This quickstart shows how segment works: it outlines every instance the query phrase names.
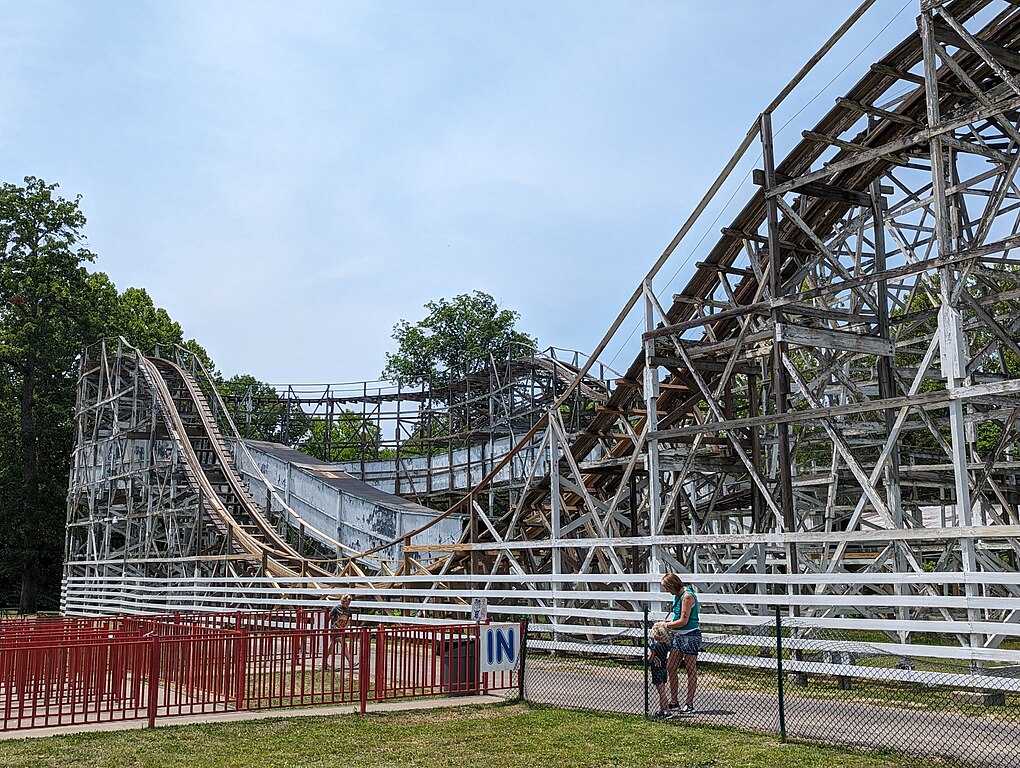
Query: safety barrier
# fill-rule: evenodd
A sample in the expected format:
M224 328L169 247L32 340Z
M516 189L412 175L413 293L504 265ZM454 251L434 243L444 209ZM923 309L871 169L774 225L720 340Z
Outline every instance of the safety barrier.
M515 670L479 672L480 635L486 625L470 624L419 626L383 625L334 630L327 627L325 611L296 610L275 612L138 616L96 619L7 620L0 623L0 709L4 731L129 720L146 720L151 727L159 718L219 712L352 704L364 712L370 702L517 690L520 677Z
M910 765L930 759L932 765L980 766L984 768L1020 768L1020 667L1008 656L1019 651L999 648L1002 660L977 664L958 647L946 644L891 645L889 635L825 627L777 612L753 628L737 621L730 625L702 623L703 643L697 661L696 693L692 712L673 707L663 726L701 725L772 734L783 740L812 740L869 749L893 750L911 755ZM684 705L689 681L683 664L677 666L677 690L671 690L667 678L660 695L656 672L648 657L650 619L662 616L645 613L644 627L593 640L564 652L564 642L553 643L546 630L533 628L527 639L528 661L523 698L530 702L578 709L658 716L673 701Z

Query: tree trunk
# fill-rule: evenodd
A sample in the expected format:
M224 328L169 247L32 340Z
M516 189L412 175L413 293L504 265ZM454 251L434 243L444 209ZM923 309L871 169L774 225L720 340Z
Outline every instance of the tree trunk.
M23 615L34 614L37 609L37 598L39 575L39 562L38 553L35 548L29 549L25 548L19 609Z
M20 407L21 444L23 467L23 487L21 517L23 556L22 586L19 607L22 614L36 613L39 564L37 528L38 476L38 442L34 427L33 410L35 366L35 353L30 351L25 362Z

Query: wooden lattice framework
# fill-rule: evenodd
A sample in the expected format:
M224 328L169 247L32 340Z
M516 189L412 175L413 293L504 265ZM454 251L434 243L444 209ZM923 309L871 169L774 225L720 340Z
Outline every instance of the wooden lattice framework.
M1020 8L1010 2L923 1L917 31L878 63L779 163L773 153L772 106L762 114L710 193L663 255L624 312L644 306L643 348L588 431L569 444L555 409L548 416L545 443L558 473L535 479L516 506L498 518L488 513L478 492L470 501L476 522L462 549L450 553L442 570L572 576L571 591L628 593L629 583L605 584L605 574L683 572L718 594L718 612L753 616L778 599L810 617L857 616L908 634L925 620L965 621L970 645L997 646L1009 632L998 622L1016 620L1020 485L1017 422L1020 403L1020 261L1013 254L1020 242L1020 136L1017 125L1020 102ZM655 296L654 277L746 149L758 143L764 166L752 175L756 190L668 308ZM577 600L551 582L553 609L563 605L563 624L589 624L593 600ZM596 354L614 337L619 320Z
M709 624L753 623L781 604L809 625L878 627L903 644L917 631L954 635L978 665L1018 629L1020 549L1020 260L1013 253L1020 243L1020 6L1007 0L920 0L917 30L877 63L781 161L774 156L772 113L813 63L754 121L741 146L634 294L590 359L594 362L636 312L644 318L641 350L589 425L572 435L559 412L571 388L519 442L535 457L509 501L493 506L490 482L517 454L510 452L452 508L471 516L461 544L404 548L414 554L394 576L371 584L340 580L386 603L385 591L403 587L393 606L423 609L480 594L541 617L552 638L613 633L610 623L634 621L665 569L688 573L702 589ZM745 205L711 248L698 253L697 270L671 303L657 298L655 278L749 148L758 145L763 154ZM826 45L839 37L870 3L866 3Z

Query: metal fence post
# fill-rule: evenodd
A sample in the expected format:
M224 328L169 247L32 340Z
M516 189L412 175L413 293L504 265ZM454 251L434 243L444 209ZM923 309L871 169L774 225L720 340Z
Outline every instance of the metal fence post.
M649 678L648 649L649 645L648 626L648 608L646 604L643 610L643 638L644 644L642 653L644 682L644 716L648 717L650 708L649 691Z
M777 605L775 609L776 622L775 626L776 636L777 680L778 688L779 721L781 741L786 744L787 738L785 718L785 708L783 664L782 635L781 606Z
M235 708L239 712L247 707L246 695L247 687L247 677L246 679L248 638L246 631L240 631L234 640L234 662L235 688L234 692Z
M386 669L385 656L387 639L383 625L380 622L374 632L375 642L374 656L375 658L374 689L374 698L376 702L382 701L388 692L388 687L386 677Z
M518 692L520 701L525 701L526 692L525 685L525 676L527 648L528 630L529 621L528 617L524 617L521 621L521 644L518 675Z
M150 645L150 660L148 682L148 727L154 728L155 726L158 704L160 660L160 645L158 636L153 636Z
M360 631L358 654L359 654L359 709L361 714L365 714L367 709L369 681L371 673L369 669L371 663L369 631L366 627L362 627Z
M476 623L475 628L476 632L475 649L475 666L476 678L475 692L477 693L477 687L480 682L482 686L482 694L488 694L489 681L491 672L480 672L481 663L481 644L480 625ZM492 621L486 618L485 625L489 625Z

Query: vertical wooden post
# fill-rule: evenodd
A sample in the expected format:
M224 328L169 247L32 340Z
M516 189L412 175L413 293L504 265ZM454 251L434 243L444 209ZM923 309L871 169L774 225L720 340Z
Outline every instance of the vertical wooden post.
M776 183L771 113L767 111L760 116L760 133L763 150L763 158L768 231L768 245L770 293L774 302L780 298L782 290L782 258L779 239L778 202L770 194ZM777 478L784 529L787 533L796 530L793 496L789 424L784 421L776 424L777 436ZM788 410L789 379L783 359L788 345L779 338L778 329L784 319L781 309L774 303L771 313L773 336L771 359L771 380L774 399L774 407L777 418L785 415ZM792 575L798 571L796 544L790 543L787 547L788 571Z
M652 436L658 428L658 402L660 386L658 370L658 366L652 363L655 353L656 339L650 338L644 342L643 398L646 410L646 429L649 437L646 443L646 464L647 478L646 491L648 507L649 536L658 536L661 512L661 478L659 474L659 450L658 439ZM644 303L644 325L646 333L653 331L656 327L654 293L651 278L645 278L642 284ZM659 544L654 544L650 547L649 572L658 573L662 568Z
M963 329L963 317L953 297L957 281L952 264L939 269L940 303L938 321L941 366L947 389L951 392L965 383L967 366L966 353L967 341ZM966 437L963 403L959 399L951 398L949 404L950 430L956 501L956 525L969 527L973 523L968 464L969 449ZM947 200L945 150L940 133L930 138L929 146L932 180L932 204L939 258L955 251L949 227L950 214ZM933 10L928 8L920 14L928 127L933 130L941 121L938 76L938 47L933 28ZM977 571L975 540L966 538L960 540L962 571L966 574ZM964 587L969 603L979 595L977 587L968 579ZM981 647L985 641L982 633L970 633L971 647ZM980 621L980 610L968 607L968 619L973 622Z

